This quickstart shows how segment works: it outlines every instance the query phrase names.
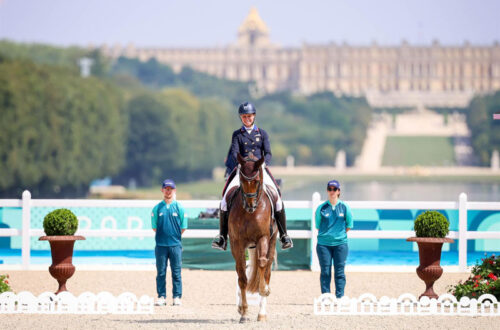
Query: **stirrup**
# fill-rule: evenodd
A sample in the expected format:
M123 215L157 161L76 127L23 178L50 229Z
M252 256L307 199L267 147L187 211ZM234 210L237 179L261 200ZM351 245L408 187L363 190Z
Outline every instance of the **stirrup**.
M293 247L293 242L291 238L286 234L284 234L280 239L281 245L281 249L284 250L288 249Z
M225 238L221 235L219 233L214 239L211 246L212 246L212 248L224 251L227 249L227 242Z

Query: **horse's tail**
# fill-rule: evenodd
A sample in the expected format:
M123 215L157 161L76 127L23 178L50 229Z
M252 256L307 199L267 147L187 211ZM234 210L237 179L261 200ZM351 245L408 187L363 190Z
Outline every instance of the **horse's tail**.
M250 279L247 285L247 291L254 293L259 291L259 288L261 277L263 277L263 273L259 268L258 260L257 255L257 246L256 248L247 250L249 251L249 255L251 267L251 272Z

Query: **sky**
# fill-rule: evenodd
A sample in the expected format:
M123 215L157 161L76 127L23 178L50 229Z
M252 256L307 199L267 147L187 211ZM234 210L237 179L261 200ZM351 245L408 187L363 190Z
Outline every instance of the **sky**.
M271 40L279 45L295 47L304 43L321 44L332 42L365 45L375 42L381 45L398 45L404 40L415 45L429 44L436 39L443 45L462 45L466 40L475 45L490 45L500 40L500 0L351 0L347 1L333 0L266 0L260 1L230 0L52 0L0 0L0 38L21 42L35 42L66 46L73 45L124 45L132 43L137 46L156 47L206 47L223 46L236 42L237 30L252 6L256 7L269 29Z

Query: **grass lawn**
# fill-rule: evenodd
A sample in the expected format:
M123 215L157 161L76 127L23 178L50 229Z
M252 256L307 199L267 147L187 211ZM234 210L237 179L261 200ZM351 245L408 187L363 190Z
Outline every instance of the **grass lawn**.
M425 166L451 166L456 165L453 145L453 141L451 137L414 136L391 136L387 138L382 163L383 166L414 166L418 165Z

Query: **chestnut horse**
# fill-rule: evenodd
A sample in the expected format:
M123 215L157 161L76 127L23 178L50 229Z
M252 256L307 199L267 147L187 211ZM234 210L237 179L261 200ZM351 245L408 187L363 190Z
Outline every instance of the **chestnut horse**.
M270 281L272 264L276 250L277 231L276 226L272 221L272 207L271 202L264 190L262 165L265 158L255 161L247 158L243 159L238 153L237 158L239 165L239 177L240 183L239 190L233 200L229 215L229 236L232 255L235 260L241 297L238 310L241 315L240 323L249 321L247 314L248 307L246 295L247 290L253 293L258 292L261 298L258 321L266 321L266 298L270 293L269 283ZM256 246L255 256L251 252L252 273L248 281L246 273L245 249Z

